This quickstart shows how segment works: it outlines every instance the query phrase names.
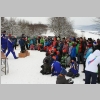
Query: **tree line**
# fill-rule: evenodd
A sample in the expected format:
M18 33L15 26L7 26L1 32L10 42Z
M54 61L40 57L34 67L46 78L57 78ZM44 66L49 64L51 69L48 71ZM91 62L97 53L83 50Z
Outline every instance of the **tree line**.
M47 29L48 26L44 24L38 23L39 24L35 24L29 23L29 22L24 20L20 20L18 21L17 19L17 22L15 18L10 18L10 20L7 19L3 17L1 17L1 31L6 30L7 33L9 34L9 33L13 35L20 36L22 35L20 34L25 34L25 35L33 37L34 36L39 35L43 33L46 33Z
M39 23L38 24L34 24L24 20L19 20L19 21L14 18L10 18L10 20L6 19L5 17L1 17L1 31L6 30L9 35L10 32L10 34L18 36L21 36L21 34L26 34L24 35L30 36L32 37L38 35L36 36L43 34L41 33L46 33L47 31L48 30L49 30L55 34L57 36L64 37L77 36L76 33L74 33L73 27L71 22L65 17L52 17L48 19L48 25Z

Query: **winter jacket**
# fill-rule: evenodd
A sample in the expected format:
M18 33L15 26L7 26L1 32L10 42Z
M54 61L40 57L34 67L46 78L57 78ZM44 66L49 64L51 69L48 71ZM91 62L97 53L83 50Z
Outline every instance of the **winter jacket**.
M46 59L47 59L49 64L51 63L50 60L51 62L51 57L50 56L46 56L43 60L43 62L44 64Z
M35 37L33 40L33 44L36 45L37 43L37 39Z
M95 50L94 52L89 55L86 61L86 66L85 70L88 71L95 73L99 72L98 71L98 65L100 62L100 50Z
M62 70L62 66L61 66L60 62L56 61L54 61L51 66L53 67L53 72L59 74L60 74L61 70Z
M30 40L30 45L33 44L33 40Z
M12 40L14 43L15 46L17 43L17 38L13 38Z
M88 49L84 57L86 60L88 57L93 51L92 47Z
M71 55L71 52L73 47L71 45L69 48L69 55Z
M79 44L78 53L81 53L82 51L82 44Z
M63 49L66 49L68 53L68 44L64 44Z
M66 62L67 56L62 56L61 59L61 64L62 66L66 66Z
M79 44L77 44L76 49L76 54L78 54L79 46Z
M40 44L44 45L44 40L42 39L40 39Z
M5 33L1 38L1 44L2 48L7 48L7 38L5 37Z
M19 41L20 46L25 46L25 40L21 39Z
M85 46L86 48L85 43L85 42L82 41L81 44L81 52L79 52L84 54L85 50Z
M74 62L73 61L70 65L70 70L74 75L78 74L79 68L79 67L78 63Z
M45 46L49 46L50 42L49 44L49 41L46 41L44 45Z
M13 50L14 42L13 42L9 39L8 38L7 43L8 50Z
M67 81L64 75L58 75L57 77L56 84L68 84L69 83L68 80Z
M51 72L51 68L50 64L46 63L44 63L43 66L43 71L44 73Z
M76 57L76 47L73 47L71 51L71 55L72 59L74 57Z
M61 51L63 47L63 43L60 43L60 51Z

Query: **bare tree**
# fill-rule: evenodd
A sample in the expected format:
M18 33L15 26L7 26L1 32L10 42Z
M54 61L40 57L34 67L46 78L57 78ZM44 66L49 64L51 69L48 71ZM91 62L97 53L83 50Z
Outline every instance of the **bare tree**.
M36 35L40 35L48 30L47 29L48 26L40 23L36 24L29 23L28 21L22 20L16 21L16 19L14 18L10 18L10 20L7 19L3 17L1 19L1 24L2 28L1 26L2 31L5 30L8 32L6 33L11 33L12 35L21 36L21 34L25 34L26 35L32 37Z
M49 19L49 27L51 31L55 33L56 36L60 36L61 37L65 36L68 37L72 35L74 35L74 33L72 25L70 21L68 21L66 17L52 17L50 18Z

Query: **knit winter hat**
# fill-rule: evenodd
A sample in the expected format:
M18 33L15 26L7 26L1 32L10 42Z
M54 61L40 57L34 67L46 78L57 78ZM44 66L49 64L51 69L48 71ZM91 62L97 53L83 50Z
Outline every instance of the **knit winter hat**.
M66 75L67 73L67 71L63 68L60 73L61 74Z

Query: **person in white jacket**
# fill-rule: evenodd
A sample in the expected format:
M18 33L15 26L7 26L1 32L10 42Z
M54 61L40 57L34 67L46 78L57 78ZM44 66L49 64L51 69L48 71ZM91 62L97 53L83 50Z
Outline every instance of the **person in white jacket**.
M98 69L98 65L100 62L100 50L95 50L94 52L89 55L86 61L85 75L85 84L96 84L97 77Z

